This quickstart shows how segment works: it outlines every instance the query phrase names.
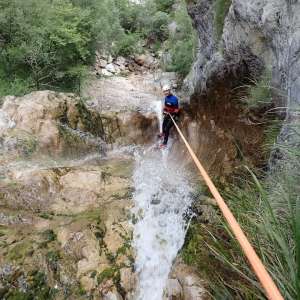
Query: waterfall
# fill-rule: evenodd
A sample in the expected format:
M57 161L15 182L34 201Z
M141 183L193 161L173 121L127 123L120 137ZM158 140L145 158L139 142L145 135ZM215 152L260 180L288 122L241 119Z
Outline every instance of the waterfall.
M176 159L173 159L170 154L165 155L165 151L155 150L136 154L136 164L133 178L135 187L134 200L135 205L133 212L137 220L134 226L134 237L133 244L136 251L136 257L135 266L138 277L138 284L135 299L140 300L161 300L163 297L164 290L173 262L184 242L187 224L185 216L191 203L191 189L188 175ZM161 108L160 103L155 103L156 110L160 116ZM158 115L161 125L162 121Z
M162 112L162 102L160 101L154 101L152 107L153 109L157 115L157 116L159 123L159 127L161 133L162 130L162 125L163 121Z
M135 204L134 213L138 220L134 227L134 246L136 250L136 271L138 275L138 283L136 299L141 300L162 300L163 293L173 261L184 242L186 227L186 222L185 215L191 202L190 194L191 190L188 179L188 177L176 162L170 159L165 164L161 151L148 153L144 156L137 157L136 167L134 174L134 184L135 188L134 199Z

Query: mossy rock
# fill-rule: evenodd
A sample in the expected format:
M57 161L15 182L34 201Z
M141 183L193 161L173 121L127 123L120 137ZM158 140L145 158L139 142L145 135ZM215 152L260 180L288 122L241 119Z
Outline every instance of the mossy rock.
M107 268L103 271L97 276L97 280L98 284L100 284L106 280L113 279L118 276L118 268L114 267L111 267Z

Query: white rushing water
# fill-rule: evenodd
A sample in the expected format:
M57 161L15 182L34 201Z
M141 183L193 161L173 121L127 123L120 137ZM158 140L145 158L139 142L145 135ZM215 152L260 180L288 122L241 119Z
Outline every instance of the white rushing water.
M164 289L174 260L177 254L184 242L187 224L187 220L186 216L191 202L191 185L186 174L180 164L168 154L168 150L155 150L151 147L142 154L136 154L136 165L134 173L134 182L135 190L134 197L135 205L133 212L137 218L137 222L134 227L134 246L136 250L136 258L135 265L138 276L138 285L135 297L138 300L161 300L163 297ZM153 106L158 115L160 125L162 124L161 109L161 102L156 102Z

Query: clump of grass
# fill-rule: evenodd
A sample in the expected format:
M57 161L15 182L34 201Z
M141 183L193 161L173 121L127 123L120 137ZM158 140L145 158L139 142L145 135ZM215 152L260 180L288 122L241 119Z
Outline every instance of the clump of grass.
M259 179L248 169L250 176L240 180L239 182L222 189L224 198L244 230L285 299L300 299L300 185L300 149L278 145L284 156L284 161L279 163L279 167L263 179ZM228 226L221 217L215 224L195 224L191 227L182 255L186 262L197 266L201 275L205 273L209 286L209 290L215 299L265 299L265 294L247 262ZM213 273L210 266L208 269L205 265L213 266Z
M215 0L214 5L214 24L216 40L218 41L221 39L223 32L224 22L229 9L232 1L230 0Z
M278 136L282 127L282 120L278 119L273 119L264 131L264 143L263 148L268 154L272 150L275 145L276 145Z
M111 279L115 277L117 272L118 272L118 269L114 267L109 267L104 270L97 276L97 280L98 284L100 284L106 280Z
M247 89L247 95L241 98L242 102L246 103L250 110L251 109L258 109L269 106L272 102L272 96L271 77L271 73L267 71L265 71L263 75L260 78L251 80L250 84L242 86Z
M44 231L41 234L43 238L45 241L46 242L50 242L55 241L57 237L53 230L52 229L48 229Z

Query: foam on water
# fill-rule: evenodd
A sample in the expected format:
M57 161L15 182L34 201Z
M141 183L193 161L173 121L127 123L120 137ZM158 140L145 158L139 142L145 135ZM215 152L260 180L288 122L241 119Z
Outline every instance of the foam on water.
M134 230L134 245L137 254L136 259L136 271L138 275L138 286L135 299L142 300L162 300L164 290L173 261L183 244L187 226L185 217L191 202L190 194L191 190L187 176L178 163L171 159L166 157L166 151L164 156L162 151L152 151L137 157L136 166L134 174L134 184L135 188L134 199L135 203L134 214L138 217L138 221L135 225Z
M152 108L155 112L157 115L157 116L159 123L159 128L161 133L162 129L163 118L162 111L162 101L156 101L152 103Z

